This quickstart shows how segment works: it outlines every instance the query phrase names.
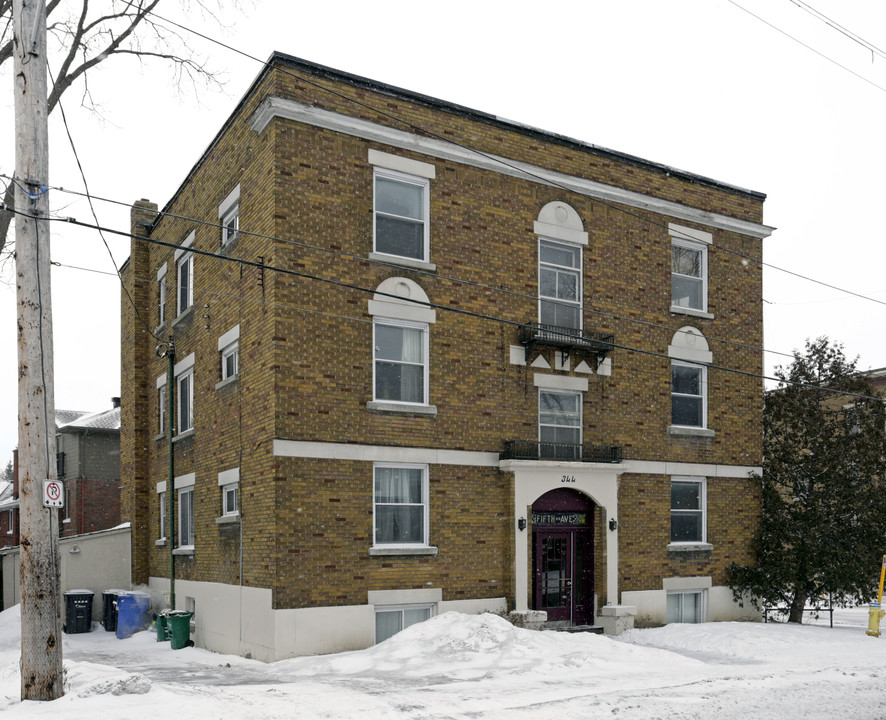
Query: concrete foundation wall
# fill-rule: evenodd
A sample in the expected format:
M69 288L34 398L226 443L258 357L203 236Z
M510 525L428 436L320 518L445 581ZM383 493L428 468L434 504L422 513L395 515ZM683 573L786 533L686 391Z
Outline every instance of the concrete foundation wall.
M197 646L221 653L235 654L268 662L298 656L334 653L367 648L374 643L375 612L373 604L274 610L271 605L272 595L270 590L176 579L176 610L194 610L192 638ZM507 606L505 597L487 599L469 599L436 603L436 613L455 611L466 613L504 612ZM149 583L152 599L152 613L168 607L169 579L152 577ZM424 599L415 597L414 591L404 591L409 595L401 601L414 602ZM382 598L385 605L392 598ZM439 589L432 594L439 595Z
M734 601L732 592L728 587L714 586L706 589L704 621L709 622L738 621L761 621L761 613L747 603L742 607ZM667 612L667 589L655 590L623 592L622 597L623 604L636 607L635 626L639 628L660 626L666 624ZM680 589L696 589L688 586ZM695 578L688 578L685 580L695 580Z

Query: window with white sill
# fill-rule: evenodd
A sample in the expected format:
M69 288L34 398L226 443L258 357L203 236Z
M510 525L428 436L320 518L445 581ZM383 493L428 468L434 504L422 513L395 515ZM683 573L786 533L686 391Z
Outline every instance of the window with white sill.
M374 173L374 253L400 257L422 262L428 262L430 253L429 206L429 183L428 179L376 167Z
M176 312L179 316L194 304L194 255L187 250L194 245L195 232L192 232L175 252L174 257L176 268L176 280L177 284L176 295Z
M539 323L577 330L582 328L582 250L580 246L572 244L555 242L547 239L539 239Z
M696 314L706 314L708 309L708 246L712 241L712 234L671 223L668 228L671 239L671 310L675 312L683 311Z
M671 522L670 543L675 544L693 544L706 543L706 478L686 477L675 477L671 478Z
M221 368L221 377L223 381L236 376L239 374L239 345L240 325L238 324L229 330L220 337L218 341L218 349L220 354Z
M175 387L177 398L176 422L177 422L176 434L180 435L194 428L194 374L195 354L193 352L174 366Z
M436 414L436 408L429 404L430 325L436 321L436 311L430 307L430 302L424 290L414 281L400 277L391 277L380 283L368 305L368 313L373 316L372 339L372 399L366 406L376 412L404 412L431 415Z
M375 547L427 547L429 539L428 526L429 513L428 492L428 466L405 464L375 464L374 468L373 489L373 541Z
M671 397L671 413L669 433L674 434L709 436L713 435L713 431L708 428L708 367L713 361L713 356L702 333L694 327L686 326L676 331L667 350L671 361L670 373Z
M221 243L224 248L237 240L239 235L240 197L240 185L238 184L219 206L218 215L222 231Z
M235 516L239 515L239 491L240 471L239 467L223 471L218 474L218 485L220 489L222 510L221 517L231 518Z
M671 361L671 426L697 428L707 428L707 368L700 365L695 365L679 361Z
M165 435L167 423L168 415L167 375L164 374L157 377L156 381L157 393L157 403L158 421L157 425L158 431L158 436Z
M167 513L166 492L165 491L158 493L159 510L159 529L158 540L166 540L167 522L166 524Z
M540 456L546 458L573 459L580 456L582 440L582 393L540 389L538 395L538 411Z
M192 484L190 487L183 488L178 491L178 499L179 511L178 515L179 531L178 535L179 541L178 546L184 548L194 546L194 488Z
M159 269L157 274L158 292L158 326L163 326L166 322L166 307L167 285L167 264L164 263Z
M428 325L408 322L380 319L373 322L374 348L374 401L427 405L428 401Z

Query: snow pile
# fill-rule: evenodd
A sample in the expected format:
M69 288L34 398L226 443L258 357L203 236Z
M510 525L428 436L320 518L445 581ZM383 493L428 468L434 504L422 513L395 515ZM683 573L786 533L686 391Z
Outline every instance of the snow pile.
M698 679L706 675L705 665L699 661L672 655L660 650L635 647L604 636L586 633L540 632L515 627L505 619L493 614L471 615L449 612L408 628L384 642L364 651L307 659L303 658L277 663L277 672L299 676L344 676L366 674L413 678L443 677L458 680L484 680L510 684L520 675L541 675L580 680L588 692L597 686L607 692L632 681L633 673L624 674L624 666L651 664L654 668L646 673L647 682L654 683L663 668L665 679L676 670ZM520 688L512 688L509 692L520 692Z
M19 654L20 618L18 607L0 613L0 711L11 720L64 717L68 720L143 720L145 714L203 720L243 715L271 720L352 720L357 717L372 720L561 720L566 715L580 720L618 715L631 720L714 718L719 720L845 717L860 720L886 717L886 696L878 671L886 659L886 640L866 636L867 610L842 611L834 627L741 623L682 625L631 631L619 637L520 630L498 616L447 613L407 629L373 648L334 655L298 658L271 664L189 648L174 652L149 631L121 641L95 624L92 632L63 636L66 696L52 703L20 702Z

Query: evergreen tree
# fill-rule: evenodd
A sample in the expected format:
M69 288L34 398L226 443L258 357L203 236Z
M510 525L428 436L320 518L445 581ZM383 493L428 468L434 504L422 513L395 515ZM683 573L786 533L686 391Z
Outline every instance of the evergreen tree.
M13 465L12 460L9 460L4 470L0 474L0 481L13 482L14 478Z
M727 572L736 600L750 593L755 603L789 608L789 622L800 622L807 602L817 603L822 598L832 598L834 602L870 601L878 582L882 554L886 553L886 498L883 493L886 452L884 401L875 398L870 384L856 369L857 360L847 361L841 346L823 338L807 343L805 354L796 353L788 368L778 368L779 387L765 395L763 425L762 523L754 544L757 564L749 566L732 565ZM839 394L831 391L840 390L854 395Z

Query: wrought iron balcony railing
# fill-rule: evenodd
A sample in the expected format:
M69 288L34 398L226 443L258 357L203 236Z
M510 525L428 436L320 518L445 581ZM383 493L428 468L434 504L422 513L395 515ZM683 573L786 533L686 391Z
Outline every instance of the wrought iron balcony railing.
M525 346L530 355L535 346L556 347L568 352L574 350L589 352L601 359L613 349L614 335L593 331L589 331L540 323L530 323L520 327L520 343Z
M583 444L579 445L572 444L534 441L512 441L505 441L501 460L562 460L580 462L613 463L622 462L622 447L618 446Z

